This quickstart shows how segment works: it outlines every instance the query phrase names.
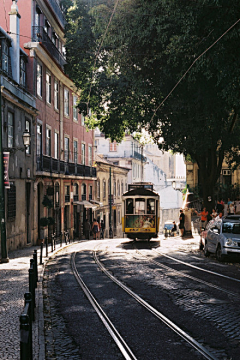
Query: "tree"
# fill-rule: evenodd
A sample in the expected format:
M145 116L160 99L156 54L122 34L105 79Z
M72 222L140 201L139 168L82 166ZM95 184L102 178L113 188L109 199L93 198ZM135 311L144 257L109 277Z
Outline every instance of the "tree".
M88 16L81 21L88 25L89 46L84 46L87 54L83 55L84 65L78 62L79 55L71 56L72 47L78 35L76 30L66 34L67 38L69 68L79 67L80 72L75 74L75 83L81 91L80 111L86 111L86 105L92 109L97 119L96 123L105 134L112 139L120 140L125 131L134 131L144 128L149 131L160 148L189 155L198 164L200 181L202 185L204 202L205 206L213 206L208 203L208 195L214 200L214 187L219 177L224 157L231 166L236 168L240 163L239 150L240 126L238 117L239 111L240 69L238 62L240 52L239 41L240 25L236 16L240 9L240 4L233 0L226 1L222 0L151 0L120 0L110 25L109 20L115 4L107 0L88 9ZM86 7L83 1L77 1L78 9ZM226 31L236 22L232 29ZM86 76L80 75L82 70Z

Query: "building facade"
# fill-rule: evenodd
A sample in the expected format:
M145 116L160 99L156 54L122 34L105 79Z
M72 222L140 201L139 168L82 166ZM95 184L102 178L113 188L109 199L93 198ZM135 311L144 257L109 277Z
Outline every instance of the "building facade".
M34 177L33 193L34 201L31 210L31 217L33 218L32 243L36 243L38 239L46 236L49 231L54 232L59 235L64 231L68 230L71 237L81 237L83 233L83 224L84 218L93 216L92 210L96 208L91 202L95 192L96 169L93 165L94 147L94 131L86 131L84 117L79 114L76 108L78 96L72 80L64 73L65 57L65 46L64 33L65 19L58 0L21 0L17 1L5 0L5 11L0 13L0 23L6 32L9 30L4 13L9 13L14 2L15 11L20 21L19 30L19 38L20 46L24 51L28 58L26 65L26 87L28 91L35 98L35 105L38 112L33 130L34 148ZM47 220L48 224L47 232L42 231Z
M2 203L5 204L5 218L6 238L1 238L1 248L6 247L7 251L15 249L32 243L34 234L34 215L31 210L34 204L34 179L35 165L34 161L35 151L35 141L34 137L35 127L35 121L37 114L35 97L28 91L26 81L26 65L28 61L28 56L24 50L20 48L19 25L19 18L16 3L11 1L8 17L10 35L4 30L0 22L0 112L2 140L1 155L4 154L4 161L7 167L4 170L4 187ZM24 146L24 134L27 134L30 141L29 145Z
M95 198L98 205L97 209L95 211L95 217L99 222L103 220L105 227L105 236L108 237L116 236L118 237L122 237L122 195L127 189L127 180L129 169L116 165L112 162L108 160L102 155L96 155L97 178Z

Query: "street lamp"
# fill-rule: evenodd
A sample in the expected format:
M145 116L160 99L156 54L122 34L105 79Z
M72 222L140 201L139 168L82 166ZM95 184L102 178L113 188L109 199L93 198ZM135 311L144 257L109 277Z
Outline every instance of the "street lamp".
M24 147L26 148L30 146L31 138L31 136L28 130L29 129L26 129L23 134L22 136L23 140Z

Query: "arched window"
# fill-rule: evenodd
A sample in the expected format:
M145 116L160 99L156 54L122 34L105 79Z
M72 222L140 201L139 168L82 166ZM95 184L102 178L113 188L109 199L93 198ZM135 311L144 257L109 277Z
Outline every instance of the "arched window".
M82 200L86 200L86 184L83 183L81 187L81 192Z
M97 182L96 187L97 185L96 191L97 199L100 199L100 181L98 178Z
M78 201L79 199L79 187L77 183L75 183L73 187L73 199L74 201Z
M55 186L55 208L59 207L59 183L56 183Z

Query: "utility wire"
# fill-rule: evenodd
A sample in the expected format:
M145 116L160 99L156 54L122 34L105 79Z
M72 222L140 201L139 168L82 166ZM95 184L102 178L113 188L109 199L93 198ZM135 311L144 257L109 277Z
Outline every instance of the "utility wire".
M238 19L235 23L228 28L217 40L200 54L193 62L187 70L176 84L169 93L155 110L153 115L150 121L151 124L151 122L156 114L156 113L158 110L164 103L169 97L173 92L179 84L185 77L190 70L197 61L208 51L222 38L235 26L240 22L240 19Z

